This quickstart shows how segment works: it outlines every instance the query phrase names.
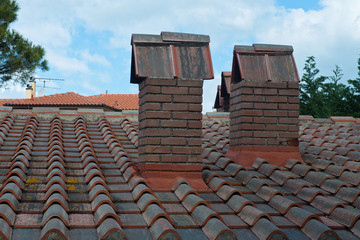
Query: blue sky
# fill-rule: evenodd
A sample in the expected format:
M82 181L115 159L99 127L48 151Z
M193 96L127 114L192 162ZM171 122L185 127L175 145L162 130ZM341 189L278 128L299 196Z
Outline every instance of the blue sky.
M331 75L336 63L344 70L344 79L357 77L357 59L360 53L360 0L323 0L319 1L303 0L233 0L221 1L215 0L181 1L163 0L159 1L133 0L59 0L55 1L41 0L18 0L21 9L18 15L18 20L12 27L34 42L43 46L46 50L50 68L48 72L37 72L37 77L64 78L64 82L48 82L45 95L72 91L84 95L91 95L105 93L138 93L138 85L130 84L131 34L136 33L158 34L162 31L184 32L210 35L210 43L215 79L204 82L203 112L212 111L217 86L220 82L221 71L231 71L233 45L240 44L250 45L255 43L285 44L294 46L294 55L300 74L307 56L315 55L321 75ZM0 89L0 98L21 98L25 96L25 87L10 85L8 89ZM39 90L43 83L38 83Z

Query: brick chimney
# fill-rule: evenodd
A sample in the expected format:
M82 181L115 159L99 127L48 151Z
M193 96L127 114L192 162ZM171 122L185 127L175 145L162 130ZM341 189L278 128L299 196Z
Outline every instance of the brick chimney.
M293 50L292 46L276 45L255 44L252 46L235 46L234 50L231 83L230 112L230 148L227 156L246 166L251 166L255 159L259 157L265 159L269 162L282 167L289 159L294 158L302 161L299 152L298 144L299 91L299 78L293 55Z
M218 112L229 112L230 97L231 87L230 89L231 77L231 72L222 72L221 77L221 85L218 86L218 88L214 105L214 107L217 111Z
M27 84L26 89L26 94L25 98L28 99L34 98L33 97L33 89L31 85L29 84Z
M36 82L34 78L31 78L29 81L30 86L31 84L32 90L32 96L35 97L36 97Z
M222 72L221 77L221 95L223 98L223 107L222 111L227 112L229 112L230 98L231 86L230 88L231 76L231 72Z
M137 168L142 176L156 189L170 189L176 181L176 177L186 178L196 188L206 187L201 179L202 159L201 155L202 117L202 95L203 79L213 79L213 72L209 44L209 36L189 34L162 32L161 35L132 34L132 50L131 83L139 84L139 144L138 148L139 156L139 162Z

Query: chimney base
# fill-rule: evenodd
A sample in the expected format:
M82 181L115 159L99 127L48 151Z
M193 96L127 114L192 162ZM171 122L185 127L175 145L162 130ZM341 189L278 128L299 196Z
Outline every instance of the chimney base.
M254 162L258 158L262 158L266 160L270 164L278 166L284 166L290 159L294 159L298 160L302 163L304 163L300 154L297 147L291 146L280 146L276 147L266 146L239 146L235 147L230 147L228 153L225 155L236 163L245 167L252 167Z
M153 163L138 163L136 166L139 175L144 178L151 189L155 191L171 191L175 183L181 178L185 179L194 190L207 191L211 191L208 187L204 182L202 178L202 164L175 164Z

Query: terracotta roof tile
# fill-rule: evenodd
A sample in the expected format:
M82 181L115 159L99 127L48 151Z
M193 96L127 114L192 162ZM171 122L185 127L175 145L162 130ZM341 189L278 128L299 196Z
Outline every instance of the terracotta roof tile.
M36 97L32 99L7 99L7 101L4 105L16 106L17 105L33 105L37 106L46 105L58 105L62 106L67 105L82 105L97 106L101 105L101 103L94 101L83 96L72 92L66 92L68 93L64 93L51 95L40 97ZM4 102L6 101L1 101Z
M59 219L67 226L69 226L69 219L68 215L66 211L61 205L57 204L52 204L44 213L42 220L42 224L43 226L47 224L51 219L55 218Z
M89 99L105 104L114 108L121 109L127 109L125 110L132 109L138 109L138 95L136 94L99 94L101 95L96 95L88 96Z
M68 93L63 93L44 96L40 97L36 97L32 99L0 99L0 106L90 106L94 107L99 106L107 106L113 109L134 110L138 109L138 94L104 94L88 96L88 97L77 94L73 92L66 92Z
M305 226L304 225L303 231L306 235L312 239L339 239L338 235L332 230L328 227L320 222L314 219L310 219L312 220L309 220Z
M209 239L236 239L236 237L232 231L223 223L216 218L211 218L206 224L203 228L203 230Z
M58 218L52 218L52 219L48 221L46 225L42 228L41 235L41 239L45 239L51 234L53 238L65 239L68 238L69 234L68 228L66 227L62 221Z
M0 204L0 217L6 221L8 225L12 226L13 225L15 221L15 217L16 215L14 211L6 204Z
M215 122L205 124L203 149L204 167L202 174L204 181L209 187L208 192L200 192L194 189L185 181L179 181L172 191L154 193L144 178L138 177L132 163L137 160L137 124L126 120L111 123L104 118L95 121L82 118L71 121L58 118L51 120L25 119L8 117L0 121L0 159L0 219L0 235L14 239L21 239L19 233L32 230L35 238L57 234L65 238L85 236L88 240L109 237L135 239L159 239L169 237L188 239L244 238L251 239L285 238L292 239L335 239L339 237L345 239L356 239L360 237L359 218L360 197L358 173L360 165L356 158L358 140L353 136L359 127L321 127L322 121L302 129L300 150L306 163L291 160L282 168L267 163L266 159L258 159L252 167L239 166L234 159L225 158L228 144L228 127ZM24 219L33 219L31 224Z
M181 239L181 238L177 232L175 230L172 225L167 220L163 218L160 218L155 221L155 222L150 228L150 230L154 238L154 239L158 240L163 239Z
M252 230L256 235L259 239L284 239L286 236L280 229L267 219L263 218L260 218L253 227Z
M118 223L115 219L110 217L111 218L107 218L103 221L101 223L97 228L98 235L100 239L107 239L105 238L112 239L122 239L120 240L126 239L125 235L122 229Z

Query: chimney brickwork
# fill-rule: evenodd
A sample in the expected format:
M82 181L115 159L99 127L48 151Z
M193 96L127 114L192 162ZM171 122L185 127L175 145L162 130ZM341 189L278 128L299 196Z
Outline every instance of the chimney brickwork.
M139 162L172 164L191 163L202 164L202 159L201 155L202 151L201 146L202 125L201 121L202 117L202 92L203 80L165 79L155 79L147 78L139 84L139 149Z
M293 82L268 82L262 81L260 82L244 80L231 85L230 124L230 147L242 146L246 146L247 149L251 150L252 146L281 147L297 147L298 143L299 119L299 83Z
M231 83L230 106L230 150L227 155L232 158L239 159L239 163L245 166L251 166L254 161L258 158L264 158L271 163L277 165L284 165L291 157L302 161L299 152L298 144L299 130L299 78L294 59L292 54L293 50L291 46L255 44L252 46L235 46L234 53Z
M132 39L133 55L132 53L131 83L139 84L139 137L138 146L139 160L136 167L138 171L154 189L170 189L179 177L185 178L195 188L206 188L201 176L202 164L202 138L202 95L203 80L213 78L213 72L209 46L209 36L202 35L162 32L161 35L153 35L133 34Z

